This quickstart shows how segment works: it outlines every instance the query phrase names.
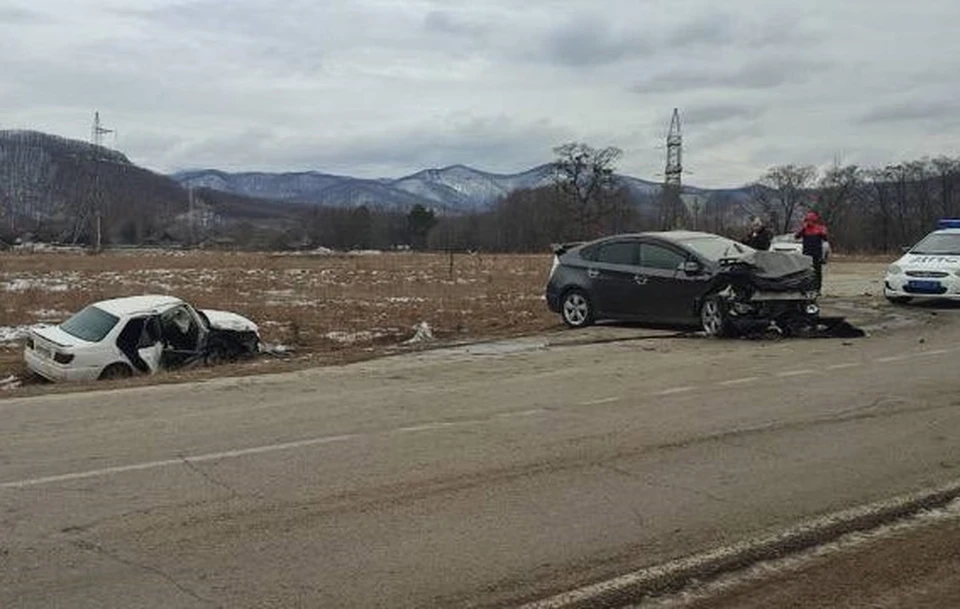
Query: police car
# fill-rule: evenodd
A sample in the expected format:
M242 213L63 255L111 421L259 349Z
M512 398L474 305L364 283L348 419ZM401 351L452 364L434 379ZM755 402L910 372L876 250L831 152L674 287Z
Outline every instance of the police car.
M960 300L960 219L943 219L938 222L937 228L909 250L905 255L888 267L885 278L884 295L890 301L896 303L905 303L914 298L930 298Z

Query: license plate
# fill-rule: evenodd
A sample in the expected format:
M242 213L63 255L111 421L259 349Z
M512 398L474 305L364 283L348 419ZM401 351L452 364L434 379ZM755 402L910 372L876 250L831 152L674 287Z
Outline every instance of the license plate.
M941 288L940 282L935 281L920 281L912 280L908 282L908 288L918 291L940 292Z

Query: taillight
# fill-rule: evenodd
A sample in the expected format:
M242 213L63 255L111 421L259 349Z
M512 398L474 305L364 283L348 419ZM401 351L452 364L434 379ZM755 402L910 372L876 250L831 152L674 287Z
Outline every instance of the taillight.
M25 343L27 348L32 349L30 350L34 349L35 345L33 339L29 335L26 339Z
M74 354L70 353L56 352L53 358L55 362L62 364L68 364L74 360Z

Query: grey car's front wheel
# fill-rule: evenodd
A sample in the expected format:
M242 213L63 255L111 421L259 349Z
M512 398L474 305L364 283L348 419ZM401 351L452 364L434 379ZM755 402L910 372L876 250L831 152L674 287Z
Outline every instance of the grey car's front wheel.
M724 304L716 295L705 299L701 308L701 322L702 328L705 334L710 337L727 337L731 335L731 324Z
M587 294L580 290L573 289L565 293L561 302L561 316L565 324L572 328L580 328L588 326L592 324L594 320L594 313L593 306Z

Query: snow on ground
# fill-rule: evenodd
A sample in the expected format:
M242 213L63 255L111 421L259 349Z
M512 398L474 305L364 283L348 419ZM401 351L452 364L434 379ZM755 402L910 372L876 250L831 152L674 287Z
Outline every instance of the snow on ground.
M27 337L30 328L34 326L28 325L21 325L19 326L0 326L0 345L3 345L17 342Z
M19 278L14 278L2 284L4 290L11 292L18 292L30 290L34 290L56 292L64 292L70 289L66 283L56 278L38 277L23 277Z

